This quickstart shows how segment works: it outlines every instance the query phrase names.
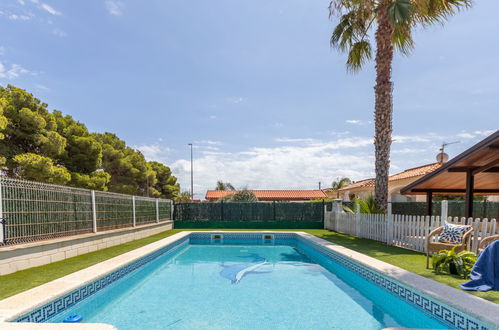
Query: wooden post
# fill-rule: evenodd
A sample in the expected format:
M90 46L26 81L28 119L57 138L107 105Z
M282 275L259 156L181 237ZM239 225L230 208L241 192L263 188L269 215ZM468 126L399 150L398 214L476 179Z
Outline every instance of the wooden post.
M429 191L427 193L427 199L426 197L427 203L427 214L428 216L432 216L433 206L432 193L433 192Z
M360 204L356 204L356 213L355 217L356 227L356 236L359 237L360 237L360 232L361 228L360 223L360 219L361 215L360 210Z
M392 207L392 203L390 202L388 202L387 209L387 231L386 229L387 237L386 242L388 245L392 245L393 237L393 220Z
M468 169L466 172L466 187L465 208L465 217L468 218L473 217L473 200L474 178L472 170L473 169Z
M446 221L448 217L448 202L447 200L443 200L441 203L441 219L445 219L443 220Z

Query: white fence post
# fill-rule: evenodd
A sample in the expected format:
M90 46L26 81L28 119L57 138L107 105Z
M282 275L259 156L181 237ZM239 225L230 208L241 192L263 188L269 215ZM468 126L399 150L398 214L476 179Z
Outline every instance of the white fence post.
M136 227L136 209L135 196L132 196L132 204L133 220L133 227Z
M441 219L444 219L442 220L447 221L448 215L448 202L447 200L443 200L441 203Z
M356 204L356 213L355 217L356 229L356 236L359 237L360 237L360 233L361 227L360 220L361 216L360 209L360 204Z
M172 220L173 222L174 218L173 220L174 216L174 201L172 200L170 200L171 205L170 210L170 220Z
M387 236L386 238L386 242L388 245L392 245L393 237L393 220L392 207L392 203L390 202L388 202L387 209L387 228L386 232Z
M5 240L5 235L4 231L5 225L5 220L3 216L3 206L2 187L2 179L0 176L0 223L0 243L3 243Z
M159 200L160 199L156 198L156 222L158 223L160 222L159 213Z
M91 190L91 196L92 210L92 214L93 232L96 233L97 233L97 213L95 197L95 191L93 190Z

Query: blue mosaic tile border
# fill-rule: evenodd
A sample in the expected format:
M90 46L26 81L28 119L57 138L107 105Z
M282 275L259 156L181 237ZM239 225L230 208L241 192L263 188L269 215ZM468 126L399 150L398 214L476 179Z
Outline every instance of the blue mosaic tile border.
M445 304L435 300L424 294L416 290L406 287L399 282L381 274L360 264L349 258L328 249L314 242L297 235L296 239L305 244L315 249L324 255L339 263L363 277L369 281L391 293L414 306L428 315L439 320L454 329L465 330L489 330L488 326L462 312L456 310Z
M489 328L473 318L427 296L416 290L407 287L398 282L356 262L348 257L343 256L301 236L293 233L273 233L276 240L285 239L295 239L315 249L327 257L339 263L370 281L418 308L427 314L442 321L454 329L471 330L489 330ZM263 239L264 233L235 233L211 232L209 233L193 233L129 264L84 286L77 289L16 319L15 322L44 322L66 309L87 298L149 262L166 253L171 254L189 242L189 238L200 239L210 239L213 233L223 234L224 239Z
M45 322L57 314L62 312L103 289L158 257L166 253L170 255L188 243L188 236L171 243L150 254L140 258L129 264L106 275L69 293L66 294L18 318L13 322L33 322L40 323Z

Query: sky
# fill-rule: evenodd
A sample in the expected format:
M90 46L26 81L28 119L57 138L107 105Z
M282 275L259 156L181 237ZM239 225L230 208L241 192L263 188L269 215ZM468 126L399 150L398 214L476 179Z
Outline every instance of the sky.
M335 21L328 18L328 0L191 0L0 0L0 86L11 84L29 91L55 109L71 115L95 132L114 132L129 145L142 151L147 159L160 161L170 166L185 191L190 188L190 153L188 142L193 144L195 198L203 199L207 189L213 189L217 180L229 181L237 188L262 189L316 189L320 181L324 189L336 178L345 176L358 180L374 176L373 120L374 98L374 64L369 62L359 74L348 73L344 65L346 57L330 47L329 40ZM461 12L444 25L417 29L415 36L416 47L410 56L395 55L393 69L394 93L393 142L390 173L434 162L442 142L460 142L447 146L446 151L452 158L499 128L499 22L495 14L499 9L499 1L475 1L473 8Z

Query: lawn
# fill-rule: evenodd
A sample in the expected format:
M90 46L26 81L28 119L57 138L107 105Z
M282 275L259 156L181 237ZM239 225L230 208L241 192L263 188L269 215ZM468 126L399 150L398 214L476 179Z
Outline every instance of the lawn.
M0 277L0 299L2 299L87 267L177 233L184 229L174 229L145 238L68 259L38 267L27 269ZM425 256L420 253L396 247L386 245L380 242L364 239L320 229L312 229L308 230L300 230L375 258L428 278L435 280L457 289L464 280L456 276L434 274L431 269L426 269ZM468 292L472 294L499 304L499 292L495 291L487 292Z

